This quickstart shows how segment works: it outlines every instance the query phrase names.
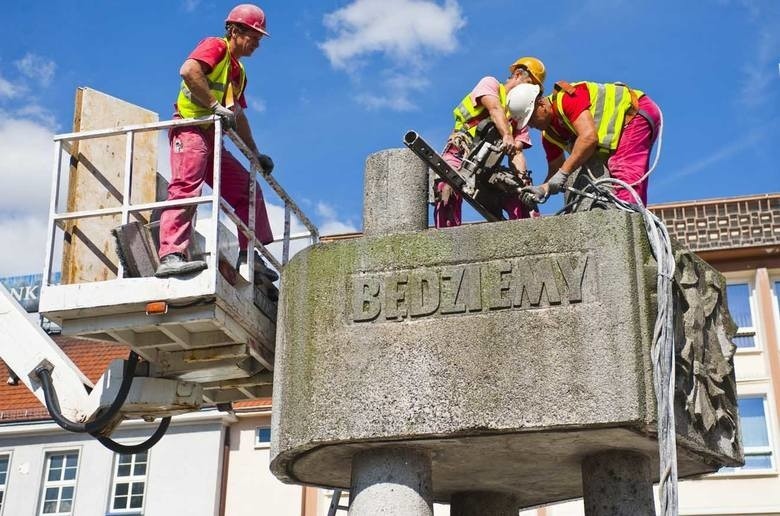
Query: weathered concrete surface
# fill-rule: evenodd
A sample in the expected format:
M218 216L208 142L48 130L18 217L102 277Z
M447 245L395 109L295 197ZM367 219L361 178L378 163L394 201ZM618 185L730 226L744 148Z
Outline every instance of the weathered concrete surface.
M657 479L657 444L654 439L655 409L650 356L655 272L639 217L616 211L598 211L562 217L495 223L364 238L314 246L296 255L286 267L280 301L274 393L272 472L285 481L347 488L353 454L392 441L426 448L432 453L434 499L446 502L455 492L477 490L515 494L523 506L582 496L580 463L584 456L615 448L639 450L651 458L652 475ZM680 477L717 470L719 464L738 464L742 457L739 441L701 439L696 425L678 426Z
M428 451L410 448L385 447L367 450L353 456L349 511L350 516L400 515L409 516L433 516L433 510L431 476L431 458Z
M426 201L428 184L428 167L408 149L388 149L370 155L366 162L364 184L364 206L363 221L364 235L373 236L392 233L425 230L428 226L428 209Z
M520 502L516 495L504 493L477 491L453 493L451 501L450 516L517 516L520 506Z
M621 450L613 450L584 458L582 468L584 508L586 516L655 516L655 509L650 465L650 461L644 454Z

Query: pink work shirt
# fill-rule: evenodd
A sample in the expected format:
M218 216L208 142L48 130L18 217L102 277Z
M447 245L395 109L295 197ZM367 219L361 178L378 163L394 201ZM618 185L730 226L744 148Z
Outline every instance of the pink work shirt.
M492 96L499 100L500 96L499 91L500 83L495 77L486 76L481 79L469 95L476 106L479 99L484 96ZM514 138L516 143L522 144L524 149L530 148L532 144L528 127L525 127L518 131L517 126L517 121L510 117L510 124Z

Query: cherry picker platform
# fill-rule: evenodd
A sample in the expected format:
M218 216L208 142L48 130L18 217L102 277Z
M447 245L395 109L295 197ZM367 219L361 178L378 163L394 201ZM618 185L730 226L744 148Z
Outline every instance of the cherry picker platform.
M165 433L171 415L198 409L204 403L223 405L239 400L270 396L273 377L278 290L275 285L253 273L260 254L282 275L294 241L318 242L319 232L276 180L262 170L262 166L233 129L223 132L219 117L158 121L156 114L85 87L77 92L74 132L56 135L45 263L39 306L40 315L60 326L62 334L126 345L132 350L128 359L115 361L94 386L43 331L32 323L9 294L0 291L0 356L48 409L57 423L67 430L91 433L115 451L126 449L107 438L122 419L164 417L158 431L142 446L149 447ZM184 199L165 201L165 181L157 161L158 133L178 126L214 125L214 171L211 192ZM178 277L156 278L159 212L170 207L188 207L195 221L188 257L205 261L207 269ZM221 195L220 174L224 138L229 138L250 163L248 224L244 224ZM281 262L254 234L256 176L262 176L284 205L284 234L274 244L281 253ZM237 232L245 234L251 249L244 262L239 260ZM291 234L291 215L305 230ZM62 278L57 285L51 280L59 268Z

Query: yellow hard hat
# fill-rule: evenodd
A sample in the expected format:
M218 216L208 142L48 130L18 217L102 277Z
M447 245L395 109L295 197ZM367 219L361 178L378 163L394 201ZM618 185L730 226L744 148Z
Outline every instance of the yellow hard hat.
M521 57L512 64L509 69L511 75L515 73L516 69L521 67L528 71L534 80L541 86L544 82L546 78L546 69L544 63L536 57Z

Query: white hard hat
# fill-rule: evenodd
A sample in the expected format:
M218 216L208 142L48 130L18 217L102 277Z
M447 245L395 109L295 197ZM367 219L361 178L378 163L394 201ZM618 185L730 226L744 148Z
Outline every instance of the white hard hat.
M535 84L524 84L517 85L510 90L507 96L507 104L512 117L517 121L519 129L525 127L528 123L533 113L536 100L540 93L540 87Z

